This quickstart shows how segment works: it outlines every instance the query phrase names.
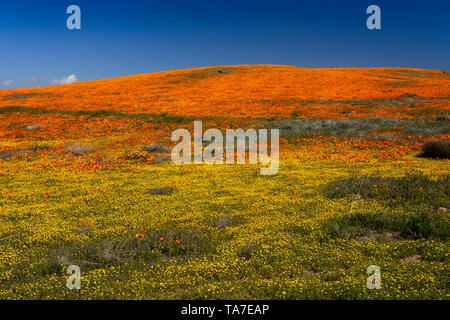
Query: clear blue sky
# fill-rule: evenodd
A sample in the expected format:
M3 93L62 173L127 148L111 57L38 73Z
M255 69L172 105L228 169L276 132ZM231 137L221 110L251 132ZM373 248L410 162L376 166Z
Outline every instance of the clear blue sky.
M175 69L216 65L245 64L278 64L308 67L413 67L450 70L450 1L446 0L391 0L387 1L373 0L300 0L294 1L272 0L175 1L171 0L145 1L45 0L0 0L0 88L49 85L52 80L74 75L80 81ZM82 15L82 30L71 31L66 28L66 8L72 4L80 5ZM371 30L366 29L366 8L372 4L380 5L382 30Z

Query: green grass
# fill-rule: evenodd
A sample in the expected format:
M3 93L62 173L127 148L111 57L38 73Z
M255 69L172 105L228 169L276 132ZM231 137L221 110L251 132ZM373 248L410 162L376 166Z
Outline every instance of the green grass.
M449 222L443 215L429 212L420 208L416 208L414 212L407 214L385 213L354 213L339 217L334 217L327 220L324 224L324 229L327 234L333 237L346 238L354 238L363 235L367 235L369 231L376 231L378 238L382 238L387 232L396 233L399 239L409 239L413 240L435 238L446 242L450 236Z
M51 93L28 93L24 94L16 94L8 95L4 96L4 99L10 100L14 100L25 99L35 97L40 97L44 96L47 97L54 95Z
M440 207L450 207L450 174L440 179L434 180L421 174L409 174L402 177L363 176L356 178L351 178L334 181L326 185L323 190L324 194L329 198L334 199L353 196L358 194L364 199L372 199L384 202L390 206L413 205L424 204L436 209Z
M196 117L184 116L170 115L166 113L157 114L143 113L138 113L132 114L120 112L112 110L58 110L18 106L8 106L0 108L0 114L14 113L18 112L36 114L58 114L80 116L87 116L92 118L97 117L111 117L133 119L141 119L148 122L155 123L190 123L196 120L216 120L216 117Z

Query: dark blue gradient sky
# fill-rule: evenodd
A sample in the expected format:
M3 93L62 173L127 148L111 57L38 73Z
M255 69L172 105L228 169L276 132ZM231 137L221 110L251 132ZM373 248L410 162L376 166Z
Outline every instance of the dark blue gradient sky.
M171 0L145 1L97 1L93 0L49 1L0 0L0 88L49 85L51 80L74 74L81 81L165 70L216 65L245 64L277 64L310 67L411 67L450 70L450 0L407 1L399 0L380 1L353 0L266 1L241 0L175 1ZM80 5L82 13L82 30L72 32L66 28L66 7L72 4ZM382 29L371 31L366 28L366 8L373 3L381 7ZM39 81L31 81L29 77L37 77Z

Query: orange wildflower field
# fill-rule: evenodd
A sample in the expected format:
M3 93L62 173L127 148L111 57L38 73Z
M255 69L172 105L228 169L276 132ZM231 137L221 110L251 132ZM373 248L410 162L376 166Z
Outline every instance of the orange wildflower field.
M319 118L323 119L352 118L374 116L409 118L448 112L450 107L446 99L450 94L448 74L442 71L414 69L371 68L312 69L293 67L264 65L260 66L242 65L243 66L211 67L161 72L85 82L63 86L5 90L0 107L17 104L15 97L25 96L20 101L21 106L54 110L108 110L132 114L141 113L161 114L166 113L183 116L206 116L242 118L287 118L295 111L303 118ZM412 94L419 98L420 103L412 103L416 100L407 98Z
M421 146L432 140L448 141L450 129L450 73L438 70L388 68L334 68L314 69L272 65L236 65L160 72L46 87L0 90L0 299L399 299L449 299L450 164L448 158L421 157ZM278 174L261 177L258 165L175 164L170 161L171 133L180 127L192 131L194 120L202 120L204 128L280 129L280 157ZM371 290L366 287L367 269L371 264L381 268L381 290ZM82 274L80 290L69 290L66 285L69 265L79 265Z

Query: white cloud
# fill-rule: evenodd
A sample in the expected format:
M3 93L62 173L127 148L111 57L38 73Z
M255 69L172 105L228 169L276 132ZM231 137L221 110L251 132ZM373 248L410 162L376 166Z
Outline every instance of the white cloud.
M32 81L36 82L39 81L43 80L43 78L34 76L31 76L29 79Z
M5 80L1 82L0 81L0 85L3 87L9 87L13 86L16 82L13 80Z
M52 86L53 85L57 85L68 84L73 83L78 81L77 77L73 74L72 75L58 79L55 79L51 81Z

